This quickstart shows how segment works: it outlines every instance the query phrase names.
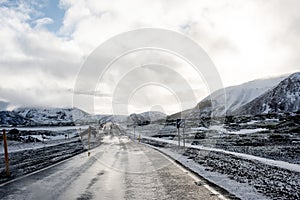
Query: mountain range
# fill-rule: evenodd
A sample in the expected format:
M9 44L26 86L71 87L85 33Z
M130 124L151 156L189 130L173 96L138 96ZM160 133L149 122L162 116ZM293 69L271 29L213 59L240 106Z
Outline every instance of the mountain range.
M233 115L252 115L276 113L291 113L300 111L300 72L292 74L273 78L259 79L235 86L228 87L214 92L201 101L193 108L167 116L163 113L155 111L151 111L138 114L134 113L128 116L124 115L92 115L77 108L46 108L24 107L18 108L12 111L0 111L0 126L48 126L84 124L97 122L104 123L108 121L121 122L125 122L135 124L145 124L168 117L168 119L185 118L195 119L203 117Z
M0 126L4 127L11 126L70 126L78 124L83 124L98 123L102 124L111 121L117 123L125 122L135 124L143 124L147 122L155 121L167 117L164 113L153 111L146 112L137 114L125 115L93 115L81 110L77 108L50 108L28 107L22 107L16 109L12 111L0 111Z
M282 81L275 87L256 98L244 105L239 108L233 112L234 114L251 115L261 114L274 113L287 113L296 112L300 111L300 73L296 73L291 75Z
M70 125L74 125L76 121L86 118L90 115L89 114L77 108L46 108L26 107L22 107L16 109L12 111L0 111L0 125L3 126L47 126Z
M201 101L193 108L169 116L170 119L181 118L193 118L208 117L212 115L216 116L235 115L252 115L274 113L297 112L300 110L300 101L299 97L300 91L300 72L298 72L293 74L289 75L265 79L258 79L240 85L228 87L214 92Z
M138 114L134 113L129 115L127 122L139 125L148 124L152 122L157 120L164 119L168 116L167 115L161 112L155 111L147 111L149 112L145 112Z

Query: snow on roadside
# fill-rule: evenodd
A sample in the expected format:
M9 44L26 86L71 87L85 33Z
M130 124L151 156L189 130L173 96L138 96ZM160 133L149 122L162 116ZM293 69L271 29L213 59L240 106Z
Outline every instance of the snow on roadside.
M80 138L78 136L77 138L73 138L65 140L65 139L56 140L47 142L47 143L38 142L34 143L24 143L13 141L8 141L8 151L9 153L13 152L17 152L26 150L42 148L47 147L55 146L61 144L69 143L75 141L76 141ZM0 154L3 154L4 152L3 144L0 144Z
M88 128L88 125L85 125L81 126L66 126L34 127L17 127L18 130L23 131L53 131L57 132L57 134L48 136L47 134L43 140L43 136L40 134L22 136L20 136L24 138L28 137L35 138L39 141L44 141L44 143L42 142L30 142L26 143L17 141L8 140L8 151L11 152L15 152L32 149L36 149L40 148L53 146L61 144L63 144L75 141L79 139L78 134L79 127L82 131ZM3 154L4 152L3 144L1 142L0 144L0 154ZM7 128L4 129L8 130L15 129L13 128L15 127L11 127ZM64 131L73 131L69 133L67 132L62 132Z
M243 129L236 131L229 131L222 126L216 126L216 125L208 128L204 127L201 127L191 128L191 130L196 131L207 131L212 130L220 132L218 133L231 134L248 134L257 133L265 131L268 131L268 129L264 128L248 129ZM253 124L257 122L258 121L252 121L244 124Z
M264 199L268 199L267 197L261 194L256 191L246 183L239 183L231 179L226 175L211 171L206 170L206 167L200 165L193 160L189 159L185 156L176 152L172 151L169 149L156 147L151 145L145 144L146 145L158 150L159 151L169 156L200 176L203 177L210 182L216 184L226 190L230 193L235 195L237 197L243 199L251 200Z
M255 129L242 129L238 131L234 131L226 132L229 134L246 134L257 133L265 131L268 131L268 129L264 128L259 128Z
M209 129L205 127L194 127L196 128L191 128L191 130L198 131L198 130L201 131L208 131Z
M67 134L69 133L54 135L56 136L45 136L43 140L43 136L41 134L35 135L27 135L22 137L26 137L30 136L30 137L38 139L39 141L43 141L44 140L46 142L56 140L65 140L66 138L66 136L70 138L72 138L78 136L78 133L76 132L72 132L74 133L71 133Z
M202 146L196 145L187 144L186 147L191 148L202 150L218 152L223 152L221 153L229 154L249 160L253 160L258 161L265 164L269 165L274 166L292 171L299 172L300 172L300 165L296 164L289 163L284 161L275 160L261 157L247 154L234 152L229 151L221 149L215 148L206 147ZM179 143L175 140L168 140L160 138L144 137L143 138L156 141L163 142L176 145Z
M70 130L81 129L83 130L88 128L90 126L86 125L81 125L83 126L51 126L53 127L49 126L50 127L45 126L39 127L1 127L1 129L11 130L12 129L17 129L21 131L39 131L43 130L52 131L61 131Z

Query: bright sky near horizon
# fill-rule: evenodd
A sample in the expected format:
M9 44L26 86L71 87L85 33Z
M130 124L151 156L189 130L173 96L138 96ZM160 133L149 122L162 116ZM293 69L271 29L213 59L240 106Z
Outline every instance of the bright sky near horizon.
M5 0L0 0L0 109L10 109L21 106L70 107L73 103L72 98L75 81L80 68L90 53L101 44L110 38L123 32L145 27L169 29L183 34L194 40L206 51L218 70L224 86L235 85L258 78L274 76L300 71L300 11L300 0L268 0L264 1L256 0L215 0L190 0L182 1L162 0L158 1L140 0L21 0L17 1ZM128 112L141 112L155 107L169 114L180 110L194 107L194 101L187 101L178 107L178 100L167 88L148 85L136 90L128 101ZM210 93L204 80L190 71L189 66L176 58L170 58L170 65L177 66L176 70L189 83L198 102ZM117 66L111 72L114 77L107 77L106 88L97 87L98 91L86 92L86 95L102 94L95 96L95 113L112 113L113 93L109 83L117 84L114 76L121 76ZM144 79L143 75L150 77L163 77L158 70L150 70L151 67L135 73L128 81L135 79ZM146 52L151 61L151 56L169 57L162 54L158 55L154 52ZM177 90L184 90L176 80L169 84L178 84ZM133 56L146 56L138 53ZM181 91L182 95L187 91Z

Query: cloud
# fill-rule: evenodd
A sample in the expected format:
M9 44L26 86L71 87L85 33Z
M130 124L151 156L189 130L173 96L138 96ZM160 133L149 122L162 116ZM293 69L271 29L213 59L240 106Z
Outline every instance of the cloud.
M20 0L15 2L0 0L0 44L1 48L0 63L0 80L1 90L0 97L17 105L39 105L52 106L67 105L71 106L73 89L77 74L88 55L100 44L110 38L125 31L146 27L151 27L169 29L180 32L188 36L202 46L216 65L219 71L225 86L237 84L257 78L291 72L300 70L298 53L300 49L300 14L298 10L300 2L296 0L250 1L226 0L204 1L192 0L182 1L164 0L160 1L136 0L76 0L61 0L59 6L65 10L65 15L58 33L53 33L47 29L47 24L56 23L52 18L41 13L40 8L47 5L45 2ZM176 59L160 54L165 57L164 64L172 67L190 87L198 101L209 93L204 80L196 74L190 68ZM121 69L122 63L112 68L109 75L104 79L102 90L76 91L88 96L96 94L96 98L101 99L97 108L103 112L109 112L112 108L106 109L107 105L111 103L114 86L118 84L125 72ZM152 79L156 81L166 80L165 84L175 89L178 94L189 96L186 87L181 87L176 78L172 79L165 74L153 69L149 69L131 74L137 79L123 84L125 88L132 84L136 84L144 78ZM166 101L171 98L169 93L163 90L157 99L170 109L178 108L174 100L170 106ZM147 102L157 103L144 90L138 93L146 99L135 97L135 102L137 106ZM155 93L155 87L147 87L148 93ZM143 62L150 62L155 54L148 54L148 59ZM132 61L125 59L123 65ZM191 106L193 102L187 103L186 107ZM130 105L130 109L134 109L135 105ZM143 110L142 106L135 109ZM86 82L91 81L87 78Z
M181 32L189 36L201 45L208 53L215 62L221 73L226 85L236 84L251 79L258 78L262 74L257 70L264 68L263 73L267 73L276 74L281 73L289 62L288 58L284 56L280 50L273 49L269 41L277 37L281 37L279 30L284 27L297 17L299 13L288 13L288 8L298 8L297 1L289 0L285 2L283 6L281 1L268 1L264 2L256 1L200 1L193 1L193 0L181 2L167 1L155 1L150 4L143 0L137 1L81 1L75 2L64 0L67 10L64 22L65 26L61 30L67 33L71 33L74 40L88 52L91 51L99 44L112 36L124 31L144 27L157 27L166 28ZM238 72L239 75L229 74L228 70ZM289 48L295 49L295 44L288 43ZM91 32L89 27L93 27ZM276 57L276 61L272 58Z
M9 103L5 101L1 101L0 99L0 111L4 111L7 110L7 109L9 105Z
M45 17L46 18L41 18L36 20L36 22L35 20L36 24L35 28L39 29L40 28L44 26L44 25L51 24L54 22L51 18Z
M29 88L25 89L21 88L17 88L9 89L0 87L0 93L8 99L10 99L10 101L8 102L10 106L15 107L25 106L52 107L70 107L72 104L72 91L66 88L66 89L41 88Z
M72 89L74 80L80 66L83 57L79 47L75 45L73 41L58 37L44 28L44 25L53 21L49 18L39 18L35 19L32 15L38 13L28 4L22 1L20 4L9 7L5 6L0 6L0 44L2 52L0 59L0 72L1 98L7 99L10 103L19 106L35 105L42 106L72 106L72 94L66 91Z

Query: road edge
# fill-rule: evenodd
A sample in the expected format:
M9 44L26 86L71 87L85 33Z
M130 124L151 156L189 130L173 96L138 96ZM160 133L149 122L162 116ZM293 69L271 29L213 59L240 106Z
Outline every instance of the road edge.
M241 200L241 199L232 193L218 185L210 181L192 169L186 166L171 156L160 150L159 148L152 145L141 142L139 143L150 148L157 151L171 162L178 166L180 169L184 171L188 171L190 176L195 180L205 181L204 182L203 186L204 186L211 192L223 200L230 200L228 199L235 200Z

